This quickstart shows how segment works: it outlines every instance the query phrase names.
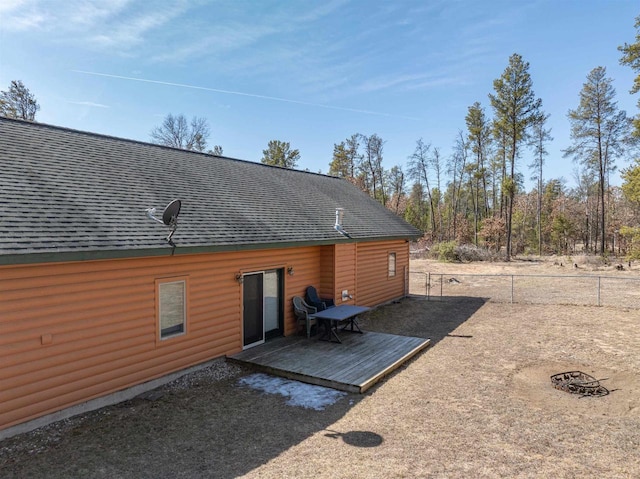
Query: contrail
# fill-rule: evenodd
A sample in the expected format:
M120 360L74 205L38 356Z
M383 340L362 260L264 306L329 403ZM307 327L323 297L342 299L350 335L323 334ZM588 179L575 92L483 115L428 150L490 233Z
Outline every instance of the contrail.
M273 101L276 101L335 110L389 117L400 118L411 120L419 121L420 118L392 114L367 110L349 108L308 102L277 97L227 90L163 81L117 75L79 70L71 70L72 72L90 75L133 81L186 88L240 96L250 97Z

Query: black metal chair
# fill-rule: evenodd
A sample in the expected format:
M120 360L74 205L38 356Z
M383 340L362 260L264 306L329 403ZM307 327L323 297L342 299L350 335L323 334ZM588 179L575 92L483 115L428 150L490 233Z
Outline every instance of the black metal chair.
M334 300L330 298L320 298L315 287L313 286L309 286L306 291L306 300L310 305L315 307L318 311L322 311L335 306Z
M301 297L296 296L293 297L294 313L297 321L305 323L307 338L311 337L311 327L318 324L318 320L312 317L313 314L317 312L317 308L311 306L304 301Z

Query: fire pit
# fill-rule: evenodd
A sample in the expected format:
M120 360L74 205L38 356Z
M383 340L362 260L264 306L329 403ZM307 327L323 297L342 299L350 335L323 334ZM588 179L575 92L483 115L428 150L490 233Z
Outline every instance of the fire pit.
M600 384L599 380L581 371L569 371L567 372L559 373L551 376L551 381L554 388L573 394L578 394L583 397L592 396L605 396L609 394L609 390Z

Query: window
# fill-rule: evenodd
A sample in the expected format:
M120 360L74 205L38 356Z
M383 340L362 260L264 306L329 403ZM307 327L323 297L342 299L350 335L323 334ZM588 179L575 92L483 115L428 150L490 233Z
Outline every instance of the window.
M396 274L396 253L394 252L388 254L388 276L393 278Z
M164 339L184 333L186 324L186 280L181 280L177 281L157 281L158 303L158 311L160 335L160 339Z

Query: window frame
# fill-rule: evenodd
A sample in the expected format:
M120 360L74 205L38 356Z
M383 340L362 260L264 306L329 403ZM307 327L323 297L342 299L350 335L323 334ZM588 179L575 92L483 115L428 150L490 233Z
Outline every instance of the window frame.
M388 278L395 278L397 275L397 253L394 251L391 251L387 252L387 274ZM392 270L392 266L393 264L393 268Z
M184 276L172 277L155 279L156 305L156 324L157 334L156 336L157 342L161 342L186 335L188 322L188 293L189 289L188 284L188 277ZM181 325L175 325L168 328L162 328L162 285L177 284L182 282L183 288L182 321Z

